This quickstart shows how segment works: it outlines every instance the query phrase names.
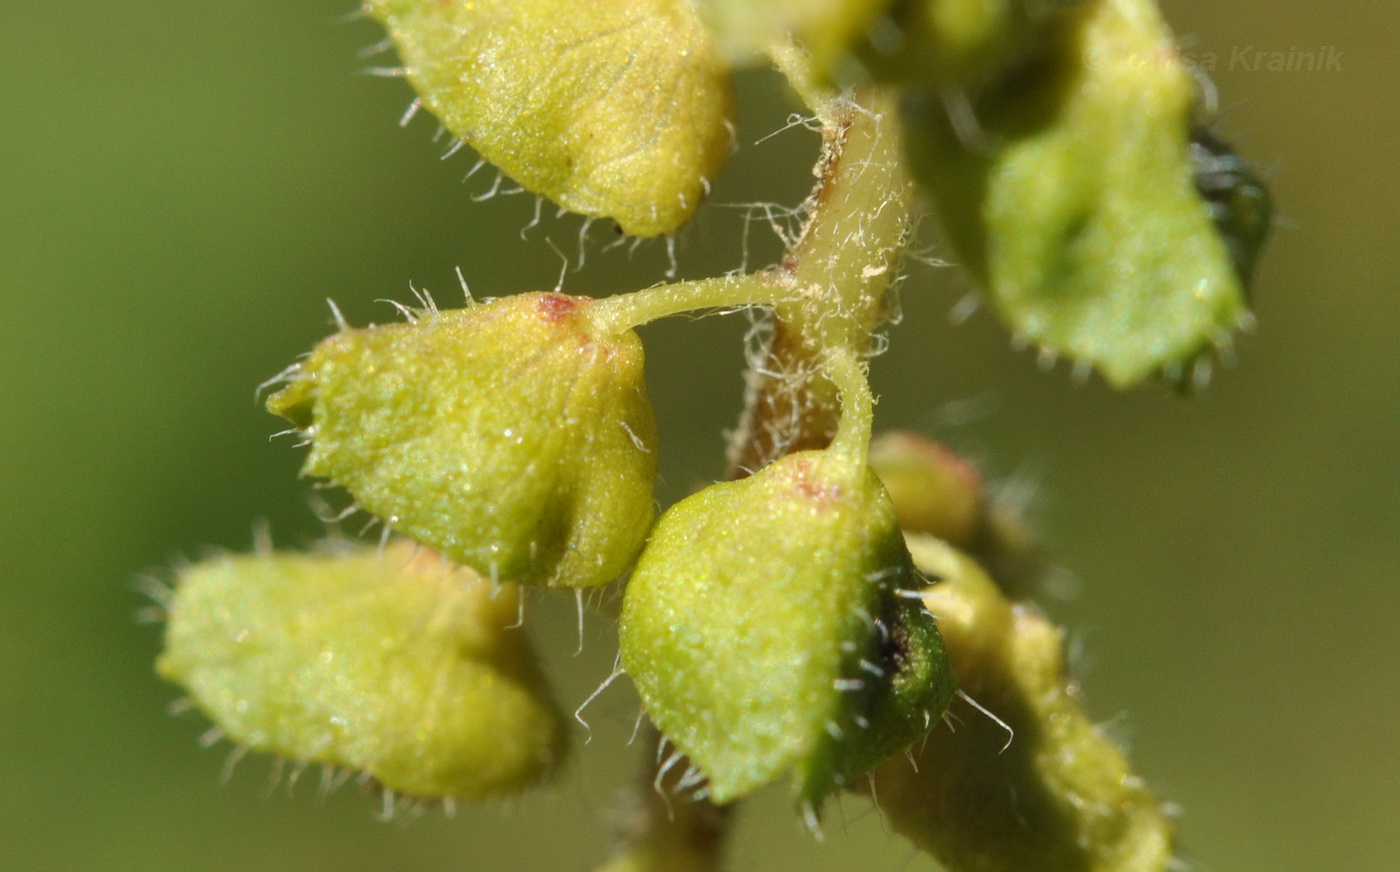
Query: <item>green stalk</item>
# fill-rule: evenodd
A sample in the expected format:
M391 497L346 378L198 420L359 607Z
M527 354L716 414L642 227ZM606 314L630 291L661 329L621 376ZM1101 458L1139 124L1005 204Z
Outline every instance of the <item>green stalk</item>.
M594 324L604 333L618 333L669 316L702 309L721 309L762 305L775 305L785 290L771 281L767 272L667 284L605 298L594 302L587 311Z
M887 296L910 232L915 191L904 166L894 99L880 91L868 91L852 96L828 97L788 71L822 122L823 151L815 171L819 181L808 201L809 219L784 262L767 274L785 292L777 296L770 339L750 368L745 412L728 452L732 476L741 477L792 451L826 447L834 436L840 416L838 390L821 369L826 353L841 350L861 358L869 353L873 335L888 320ZM795 63L784 49L779 58L780 67Z

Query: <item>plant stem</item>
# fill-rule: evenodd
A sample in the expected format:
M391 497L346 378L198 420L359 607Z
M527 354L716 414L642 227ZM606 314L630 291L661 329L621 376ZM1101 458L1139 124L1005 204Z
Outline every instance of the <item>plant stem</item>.
M592 303L588 311L593 322L602 332L617 333L669 316L701 309L718 309L759 305L772 305L779 301L786 289L773 282L768 273L757 273L662 285L605 298Z
M824 376L837 388L840 404L840 418L829 452L851 467L858 481L864 477L868 458L873 422L873 398L868 382L866 369L849 349L835 349L827 354L823 361Z
M812 97L823 126L823 150L815 172L819 181L808 201L809 219L784 262L770 273L774 282L788 290L775 305L772 332L763 351L751 360L745 411L728 451L732 475L738 478L792 451L826 447L834 435L841 412L837 389L820 370L823 354L841 348L858 356L868 354L874 333L888 318L886 299L911 228L914 191L903 165L901 141L890 96L871 90L853 97Z

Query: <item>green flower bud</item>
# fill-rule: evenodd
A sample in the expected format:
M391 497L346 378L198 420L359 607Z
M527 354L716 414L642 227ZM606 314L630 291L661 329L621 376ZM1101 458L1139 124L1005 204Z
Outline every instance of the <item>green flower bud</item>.
M941 542L927 537L910 537L909 547L919 568L943 580L928 590L924 601L938 616L959 686L1003 724L969 708L961 715L958 730L935 730L915 752L915 765L900 756L876 768L871 787L892 827L932 855L948 872L985 872L989 870L1036 870L1040 872L1160 872L1171 867L1173 829L1158 800L1131 770L1123 753L1096 727L1078 700L1076 684L1065 674L1063 634L1031 607L1009 602L974 561Z
M657 727L709 778L709 796L719 804L738 798L792 770L797 801L813 810L828 792L911 744L941 715L953 690L943 646L931 614L897 592L918 585L887 495L872 472L829 450L789 455L742 481L717 484L675 505L661 517L632 575L625 594L621 627L621 657Z
M871 443L869 461L890 494L902 531L931 535L975 556L1003 590L1016 596L1033 592L1052 570L1049 557L1036 532L1022 516L1020 506L989 492L975 467L940 444L911 433L895 431L878 435Z
M975 468L943 445L911 433L895 431L881 434L871 442L869 463L890 495L902 530L926 533L962 547L969 547L981 533L985 504L983 482Z
M625 232L643 237L672 232L693 214L732 151L733 97L727 67L689 0L638 0L580 3L573 0L478 0L474 2L434 2L430 0L367 0L365 9L385 25L424 104L451 131L522 185L579 214L614 218Z
M615 334L596 329L586 313L591 300L554 293L529 293L422 318L414 322L343 331L325 340L291 372L291 385L269 398L268 408L302 427L313 443L304 470L347 488L361 508L381 518L389 527L491 577L547 585L594 586L609 583L628 567L640 548L654 516L652 491L657 459L655 423L645 394L642 343L632 330Z
M231 740L256 751L365 772L388 789L415 796L482 799L510 794L548 778L564 756L566 734L524 633L515 628L521 592L509 584L495 587L466 570L447 568L439 558L400 542L378 554L371 548L340 554L224 556L182 571L170 605L164 650L156 671L187 689L193 700Z
M1113 386L1124 387L1190 362L1210 347L1225 345L1245 314L1241 277L1227 240L1213 213L1241 208L1249 200L1208 201L1199 187L1201 150L1190 144L1197 88L1152 0L1097 0L1069 8L1062 25L1037 43L1032 57L974 94L962 113L950 107L946 93L931 90L908 101L905 114L912 169L933 197L947 237L1021 341L1040 347L1044 361L1063 356L1086 368L1096 367ZM1257 248L1259 236L1243 231L1245 247Z

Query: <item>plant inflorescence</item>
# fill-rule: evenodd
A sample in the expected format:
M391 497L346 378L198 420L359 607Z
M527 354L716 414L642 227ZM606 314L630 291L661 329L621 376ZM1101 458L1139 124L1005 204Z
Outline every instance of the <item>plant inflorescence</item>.
M622 584L618 657L665 749L643 775L642 810L604 868L620 872L717 869L731 806L769 783L788 781L795 810L818 832L824 804L840 790L877 794L893 828L953 870L1165 870L1176 851L1164 808L1085 714L1065 666L1061 633L1029 603L1047 560L1020 518L993 497L972 465L913 434L873 434L874 407L865 362L880 346L922 199L931 204L947 244L1019 341L1124 388L1155 378L1188 389L1205 385L1211 360L1249 320L1245 288L1271 219L1265 187L1202 117L1198 83L1151 0L745 0L366 0L365 12L385 25L422 108L526 189L638 237L673 234L700 207L733 148L731 69L772 63L819 126L823 145L801 227L773 267L594 298L534 291L442 311L426 294L399 324L341 329L281 373L267 402L309 445L304 472L339 487L384 530L379 545L338 539L310 552L226 556L182 570L167 604L166 648L157 665L239 747L362 773L392 798L486 800L550 782L568 750L567 728L524 634L523 585L582 590ZM658 443L637 327L679 313L741 309L763 313L766 341L750 355L745 410L729 446L730 476L654 516ZM983 714L954 731L943 723L955 698Z

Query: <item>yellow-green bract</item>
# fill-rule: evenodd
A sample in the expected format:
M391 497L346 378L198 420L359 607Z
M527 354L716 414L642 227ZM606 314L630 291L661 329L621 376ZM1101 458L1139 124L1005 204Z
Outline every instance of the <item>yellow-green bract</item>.
M675 505L659 520L626 589L621 626L622 663L639 690L649 715L664 733L709 779L709 796L720 804L740 797L792 770L798 802L814 808L827 793L915 741L943 713L953 689L942 643L932 617L918 603L898 596L895 590L918 587L889 500L873 473L822 452L802 452L779 460L746 480L715 485Z
M655 422L645 394L642 345L635 332L607 333L596 329L585 313L592 300L551 293L530 293L454 311L427 314L414 322L343 331L322 342L295 370L290 385L269 399L268 408L304 428L313 443L304 470L346 487L359 505L395 530L493 578L555 586L598 586L612 581L628 567L640 548L655 513L652 492L657 460Z
M965 264L985 286L996 309L1023 341L1098 369L1114 386L1129 386L1154 373L1186 362L1226 341L1245 310L1242 289L1229 252L1196 185L1189 143L1196 86L1151 0L1091 0L1064 11L1062 23L1044 35L1033 56L972 97L970 117L953 124L945 97L933 91L908 103L909 151L915 175L930 190L945 230Z
M564 756L566 735L524 632L506 628L517 621L520 590L507 584L496 588L468 571L454 568L406 544L334 554L276 554L220 557L182 571L170 605L164 652L156 665L162 676L185 687L195 702L232 740L256 751L368 773L387 788L414 796L483 799L512 793L547 778Z
M369 0L364 8L386 25L422 102L451 131L525 187L576 213L614 218L625 232L644 237L673 231L690 217L727 159L732 145L729 124L733 103L727 68L689 0L471 0Z

